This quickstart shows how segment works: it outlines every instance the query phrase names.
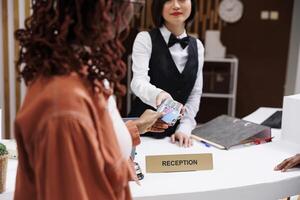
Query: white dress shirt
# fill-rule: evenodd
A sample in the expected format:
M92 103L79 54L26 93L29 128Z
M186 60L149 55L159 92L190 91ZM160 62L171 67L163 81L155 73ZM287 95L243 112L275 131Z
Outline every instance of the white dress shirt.
M108 108L109 114L111 118L113 125L114 130L116 134L117 139L119 144L122 155L125 160L129 159L132 148L132 141L131 136L126 126L121 117L116 105L115 98L114 100L113 96L110 96L108 100Z
M143 102L155 108L156 108L156 98L159 93L163 90L150 83L150 78L148 74L149 68L149 62L151 57L152 47L151 35L147 32L143 31L138 34L134 42L133 49L132 58L133 64L132 68L133 74L133 78L131 84L131 88L134 94L140 98ZM185 105L186 110L183 117L180 121L180 123L177 128L176 132L181 132L190 135L192 130L195 128L196 124L195 117L199 109L200 100L202 92L203 80L202 75L202 71L204 60L204 48L201 42L197 38L198 56L198 69L197 78L194 86L189 96ZM184 70L188 57L188 46L183 50L179 43L177 43L168 49L169 50L175 63L177 68L180 73ZM159 29L167 45L171 32L164 26ZM186 30L182 34L177 37L181 39L187 36Z
M123 158L127 160L131 157L130 156L132 148L132 139L128 129L122 119L117 107L114 95L110 95L108 99L108 104L107 106L108 112L112 121L113 126L118 142ZM103 83L103 84L106 89L110 89L110 84L108 80L104 78Z

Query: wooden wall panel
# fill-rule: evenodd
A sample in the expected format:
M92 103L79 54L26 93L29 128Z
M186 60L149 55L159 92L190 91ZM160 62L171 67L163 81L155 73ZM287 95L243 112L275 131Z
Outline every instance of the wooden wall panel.
M2 26L3 46L3 53L2 51L3 57L3 66L4 94L4 103L3 101L4 107L3 114L4 120L4 137L7 138L10 136L10 94L9 96L10 91L9 70L9 50L8 45L9 47L8 40L8 0L2 0Z
M19 18L20 20L19 11L19 0L14 0L14 30L18 29L20 27ZM15 88L16 86L15 94L16 98L15 101L16 111L18 111L20 107L21 101L21 95L20 86L21 86L19 81L15 78ZM18 58L19 50L19 45L17 41L15 39L14 41L14 54L15 62ZM15 72L15 77L17 77L18 77L17 72L16 70Z
M4 127L2 137L7 138L13 138L13 124L16 113L19 109L21 104L21 85L17 79L17 74L15 68L15 62L18 58L19 48L18 42L14 40L14 30L18 29L21 24L23 28L23 22L19 23L21 18L22 22L24 17L24 15L29 17L30 11L30 0L0 0L1 6L1 11L0 13L2 21L1 26L2 44L1 49L1 53L3 60L1 60L1 64L3 69L0 73L0 75L3 81L3 85L1 85L3 88L3 100L2 105L0 105L3 109Z

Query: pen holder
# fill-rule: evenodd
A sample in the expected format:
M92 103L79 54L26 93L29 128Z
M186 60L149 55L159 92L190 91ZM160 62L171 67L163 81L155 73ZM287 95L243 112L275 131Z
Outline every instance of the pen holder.
M0 193L3 193L5 191L6 185L7 168L8 159L8 155L3 155L1 156L0 157Z

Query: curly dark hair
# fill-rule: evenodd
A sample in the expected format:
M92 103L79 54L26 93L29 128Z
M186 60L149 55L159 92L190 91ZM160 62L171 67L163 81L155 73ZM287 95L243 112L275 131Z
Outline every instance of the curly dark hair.
M15 37L19 42L20 46L20 51L16 66L19 74L19 78L23 78L27 85L40 75L46 76L65 75L75 71L82 76L83 66L88 66L88 72L86 76L94 86L95 80L100 80L107 79L110 83L117 95L125 93L125 87L119 83L125 74L126 66L122 60L122 56L124 52L122 41L127 34L128 30L122 32L117 29L122 22L126 24L124 16L128 3L118 0L32 0L32 14L25 21L25 28L16 30Z

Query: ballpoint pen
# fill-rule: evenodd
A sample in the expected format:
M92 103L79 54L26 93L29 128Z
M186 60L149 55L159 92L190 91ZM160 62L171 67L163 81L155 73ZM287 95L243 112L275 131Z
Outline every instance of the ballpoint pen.
M209 145L208 143L204 141L199 141L202 143L207 147L210 147L210 143Z

